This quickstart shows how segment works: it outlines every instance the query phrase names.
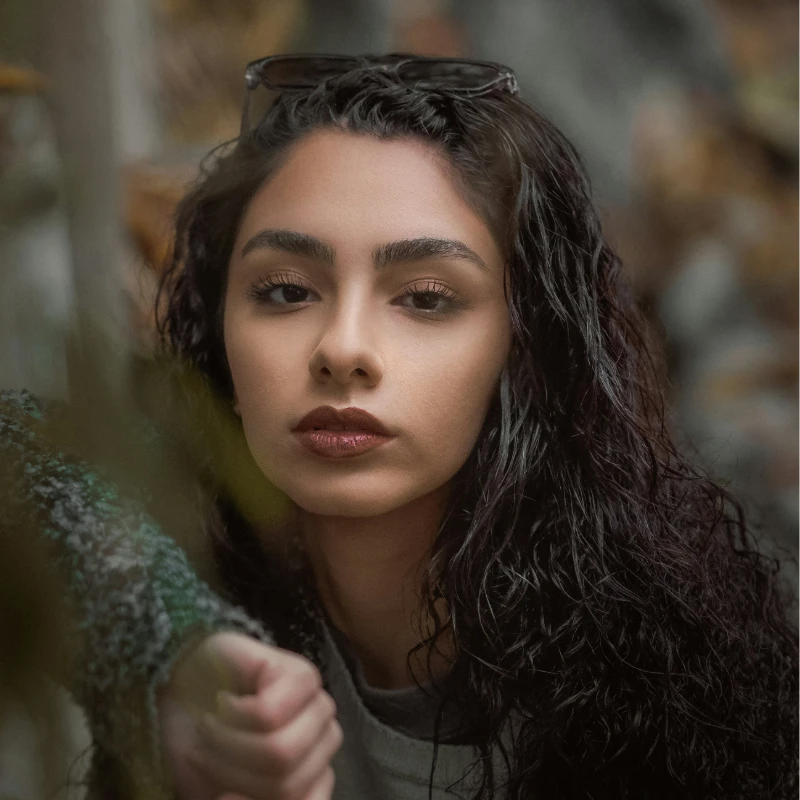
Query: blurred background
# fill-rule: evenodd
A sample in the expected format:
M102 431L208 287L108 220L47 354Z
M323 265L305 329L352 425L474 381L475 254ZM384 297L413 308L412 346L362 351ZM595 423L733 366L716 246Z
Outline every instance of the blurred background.
M793 0L220 0L13 0L0 4L0 388L26 388L45 397L69 397L75 378L65 346L65 332L74 324L99 326L121 344L104 366L114 380L124 381L126 343L145 355L152 342L151 298L159 263L167 251L172 209L210 147L237 135L246 62L265 55L284 52L372 53L401 50L428 55L457 55L501 61L517 70L522 94L566 132L585 159L607 229L667 346L671 397L676 430L705 466L744 500L757 527L796 555L798 524L798 4ZM44 778L36 757L37 728L7 705L5 723L0 722L0 798L80 796L78 788L63 789L63 774ZM78 713L64 701L66 727L76 732L73 757L85 744ZM791 566L786 577L796 588L797 574Z

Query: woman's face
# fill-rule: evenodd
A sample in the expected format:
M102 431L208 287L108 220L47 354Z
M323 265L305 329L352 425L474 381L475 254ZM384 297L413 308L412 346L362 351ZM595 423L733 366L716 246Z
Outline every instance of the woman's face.
M476 442L510 348L511 329L503 288L505 278L502 254L485 224L459 195L434 148L415 140L389 140L338 131L318 131L301 140L246 208L232 253L225 301L224 338L238 408L250 450L265 476L306 512L323 515L362 517L384 514L444 487L463 465ZM309 411L322 405L365 408L395 435L383 445L355 457L331 459L315 454L302 445L292 430Z

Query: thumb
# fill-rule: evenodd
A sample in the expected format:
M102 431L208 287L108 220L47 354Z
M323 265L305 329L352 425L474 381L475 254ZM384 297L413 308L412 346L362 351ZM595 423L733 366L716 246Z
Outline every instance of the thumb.
M210 636L206 643L206 652L209 663L215 674L217 686L239 694L254 694L272 682L279 669L281 660L281 650L275 646L267 645L252 637L242 634L230 632L224 632Z
M280 660L280 652L278 648L266 645L247 635L233 632L222 632L207 636L198 644L177 664L170 681L169 689L174 698L196 713L215 710L217 693L222 689L237 694L252 694L270 683Z

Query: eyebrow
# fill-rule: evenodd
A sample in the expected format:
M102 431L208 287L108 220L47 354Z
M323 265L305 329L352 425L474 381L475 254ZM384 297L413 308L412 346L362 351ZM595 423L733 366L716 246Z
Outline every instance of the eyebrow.
M405 239L380 245L373 250L373 262L376 269L381 269L395 263L417 261L435 257L462 260L472 263L484 271L488 271L488 266L481 257L464 243L458 240L430 237L422 237L411 239Z
M296 255L324 262L333 265L335 261L335 250L329 245L310 235L283 229L264 229L252 236L243 247L240 255L243 257L251 251L262 248L272 248L289 254Z
M418 237L381 244L373 250L372 257L375 269L383 269L397 263L419 261L432 258L449 258L466 261L473 264L484 271L489 271L488 265L477 253L460 240L432 237ZM334 248L316 237L306 234L284 229L263 229L249 239L242 249L241 257L254 250L262 248L272 248L286 253L316 260L334 266L336 253Z

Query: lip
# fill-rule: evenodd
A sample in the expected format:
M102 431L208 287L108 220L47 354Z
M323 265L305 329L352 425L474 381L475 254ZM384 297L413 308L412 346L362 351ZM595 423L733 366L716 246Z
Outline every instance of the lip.
M360 455L376 448L392 439L394 437L364 432L358 432L315 430L295 432L302 445L315 454L327 458L342 459Z
M343 433L366 433L388 437L393 435L380 420L365 410L357 407L350 407L343 409L336 409L331 406L320 406L305 415L293 429L294 432L301 432L312 431L316 428L326 428L330 426L343 426Z
M355 407L336 409L331 406L321 406L311 411L292 429L303 446L318 456L337 459L354 457L370 451L391 440L394 436L381 421L365 410ZM325 426L340 426L344 426L344 430L327 430Z

